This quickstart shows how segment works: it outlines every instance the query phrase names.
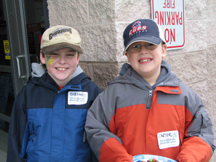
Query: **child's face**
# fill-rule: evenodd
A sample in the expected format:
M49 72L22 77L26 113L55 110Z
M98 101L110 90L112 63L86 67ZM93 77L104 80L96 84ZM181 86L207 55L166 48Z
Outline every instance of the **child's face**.
M45 54L44 58L41 51L41 53L40 55L41 63L46 64L47 69L48 73L54 80L58 85L64 85L69 81L77 66L79 62L78 52L72 49L68 48L63 48L51 54Z
M153 78L157 79L160 73L160 69L162 60L166 55L166 45L154 45L147 42L136 42L132 44L131 44L125 54L127 57L128 61L136 72L138 72L144 79ZM146 45L147 47L149 49L146 49ZM141 50L140 48L141 45Z

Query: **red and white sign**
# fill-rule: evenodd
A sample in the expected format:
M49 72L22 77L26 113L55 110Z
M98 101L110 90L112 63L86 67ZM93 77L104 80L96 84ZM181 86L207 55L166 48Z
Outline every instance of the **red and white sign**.
M164 37L167 44L167 48L171 50L172 49L176 49L183 48L185 44L185 27L184 8L184 0L151 0L152 10L152 19L156 21L157 23L162 29L164 33Z

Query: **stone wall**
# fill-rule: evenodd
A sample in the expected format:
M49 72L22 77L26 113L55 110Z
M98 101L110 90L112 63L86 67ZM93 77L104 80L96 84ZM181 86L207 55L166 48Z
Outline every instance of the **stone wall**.
M108 82L112 80L117 76L121 66L126 61L126 57L122 55L123 49L122 33L124 29L128 24L136 19L143 18L151 18L151 0L66 0L48 1L48 5L50 25L64 24L72 26L80 32L82 40L82 46L84 50L84 54L82 55L80 64L86 73L88 75L103 89L105 89ZM200 95L211 117L214 127L214 131L216 135L216 113L215 109L216 105L216 99L214 89L216 89L216 15L216 0L185 0L185 17L186 39L186 44L183 49L173 50L169 50L165 59L171 66L173 71L187 84ZM215 152L210 162L216 161L216 154Z

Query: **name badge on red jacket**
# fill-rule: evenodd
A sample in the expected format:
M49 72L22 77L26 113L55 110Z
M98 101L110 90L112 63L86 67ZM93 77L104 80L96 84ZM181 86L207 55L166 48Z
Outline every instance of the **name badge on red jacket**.
M160 149L164 149L172 147L176 147L179 146L179 132L177 131L167 131L165 132L161 132L157 134L158 144Z

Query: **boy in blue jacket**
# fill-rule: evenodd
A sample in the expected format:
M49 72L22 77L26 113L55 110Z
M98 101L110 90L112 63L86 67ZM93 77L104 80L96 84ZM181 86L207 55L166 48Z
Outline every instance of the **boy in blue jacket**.
M44 33L41 40L41 47L40 58L41 62L46 68L46 72L40 77L35 77L28 81L28 82L17 96L12 111L9 131L7 159L7 162L21 162L25 161L38 162L79 162L83 161L87 162L91 161L91 151L85 135L84 127L86 119L86 115L89 108L96 97L101 91L99 87L87 77L79 65L78 66L80 55L83 52L81 46L81 39L77 30L68 26L59 25L48 28Z

